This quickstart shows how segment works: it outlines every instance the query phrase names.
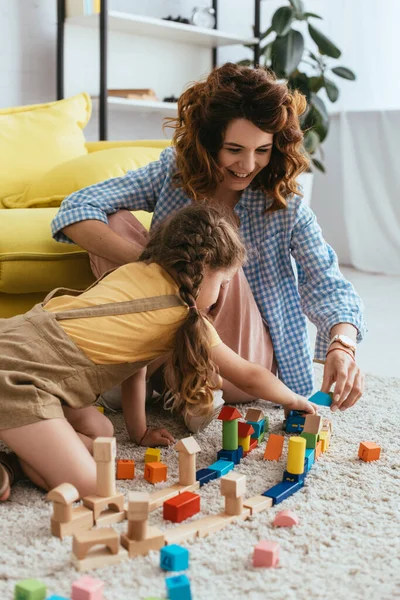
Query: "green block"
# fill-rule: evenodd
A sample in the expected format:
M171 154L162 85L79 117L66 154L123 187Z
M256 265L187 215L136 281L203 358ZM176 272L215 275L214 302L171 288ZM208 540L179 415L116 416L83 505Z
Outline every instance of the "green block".
M266 434L269 430L269 417L266 415L264 415L265 423L265 432Z
M46 596L46 585L38 580L32 579L27 579L20 582L15 585L14 594L14 600L45 600Z
M309 449L315 449L317 445L318 438L318 434L315 434L302 432L299 437L303 437L306 441L306 448Z
M262 432L260 436L258 438L258 444L260 445L262 442L265 436L265 432Z
M223 421L223 435L222 446L223 450L236 450L238 447L238 421L239 420L235 419L231 421Z

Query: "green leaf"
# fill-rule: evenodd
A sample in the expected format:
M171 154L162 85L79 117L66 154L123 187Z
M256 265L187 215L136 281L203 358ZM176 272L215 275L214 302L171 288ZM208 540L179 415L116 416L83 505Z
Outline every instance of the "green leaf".
M318 112L320 115L322 119L324 124L327 126L329 122L329 116L326 108L324 103L321 98L313 94L312 97L311 102L314 107Z
M336 74L338 76L348 80L354 81L356 78L354 72L349 69L348 68L339 66L339 67L332 68L332 72Z
M324 85L324 80L322 76L314 76L309 78L309 86L310 90L316 94Z
M324 76L323 79L324 80L324 84L328 97L331 102L336 102L339 96L339 90L335 83Z
M307 152L312 155L317 149L320 143L320 139L317 133L313 130L309 130L305 132L304 137L304 146Z
M288 6L283 6L277 10L274 14L272 18L272 29L280 36L284 36L290 31L291 24L293 17L293 9Z
M261 41L270 35L274 30L272 26L268 28L264 33L260 34L260 41Z
M322 17L314 13L308 12L304 13L304 15L306 18L317 18L322 20Z
M304 7L303 0L289 0L289 1L292 6L298 13L302 15L304 12Z
M317 29L310 24L308 24L308 28L310 35L313 40L317 45L321 53L336 59L341 56L341 51L323 34Z
M318 159L312 158L312 162L317 169L324 173L326 173L325 167L324 166Z
M272 57L271 66L278 77L287 77L296 70L297 67L301 60L304 49L304 39L301 33L296 30L290 30L286 36L278 36L272 44Z
M271 59L272 49L273 43L271 42L263 48L262 52L264 55L266 64L269 64Z
M296 72L291 75L288 80L289 85L292 90L298 90L306 96L307 102L309 102L311 95L311 91L309 83L310 80L306 74L296 70Z

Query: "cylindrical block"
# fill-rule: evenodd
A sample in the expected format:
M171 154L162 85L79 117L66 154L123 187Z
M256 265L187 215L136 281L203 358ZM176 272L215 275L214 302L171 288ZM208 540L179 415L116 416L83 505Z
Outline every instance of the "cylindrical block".
M180 452L179 455L179 484L188 486L196 483L196 455L194 454L191 455Z
M223 421L223 429L222 431L223 435L223 442L222 444L223 450L236 450L238 447L238 421L239 420L235 419L231 421Z
M225 499L225 513L228 515L241 515L241 514L243 510L243 497L241 496L237 498L233 496L226 496Z
M54 511L53 514L53 520L60 523L66 523L72 520L72 504L64 505L60 503L55 502L53 506Z
M301 437L292 437L289 439L288 450L287 467L287 471L292 474L302 474L304 471L304 465L306 446L306 439Z
M145 540L147 536L148 532L148 519L143 521L128 521L128 532L127 537L131 540L138 541Z
M115 474L115 467L114 462L96 462L97 472L97 486L96 484L97 495L104 498L116 495Z

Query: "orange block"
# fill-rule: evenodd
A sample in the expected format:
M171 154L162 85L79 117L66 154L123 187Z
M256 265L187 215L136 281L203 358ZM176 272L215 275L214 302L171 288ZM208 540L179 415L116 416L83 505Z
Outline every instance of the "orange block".
M319 442L318 440L315 450L315 460L319 460L318 459L322 453L322 440L320 440Z
M117 462L116 479L133 479L135 476L135 464L133 460L127 459L118 459Z
M264 460L277 460L281 457L284 443L284 437L280 435L274 434L270 434L265 451L264 456Z
M376 443L372 442L361 442L359 448L358 456L365 462L369 462L380 459L380 453L381 449Z
M160 462L150 462L145 464L144 478L151 483L156 483L168 480L167 479L167 466Z

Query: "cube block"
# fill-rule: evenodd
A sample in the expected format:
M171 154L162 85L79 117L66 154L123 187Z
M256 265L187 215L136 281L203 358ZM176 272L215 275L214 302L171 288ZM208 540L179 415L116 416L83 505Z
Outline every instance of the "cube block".
M189 566L189 551L185 548L181 546L175 544L171 544L163 547L160 552L160 566L163 570L170 571L179 571L187 569Z
M239 447L235 450L220 450L217 454L218 461L219 460L225 460L231 462L235 464L239 464L241 459L243 458L243 447L241 446L237 446Z
M272 498L274 505L278 504L296 492L304 486L304 480L296 482L284 481L274 486L261 495Z
M181 522L199 512L200 510L200 496L191 492L183 492L177 496L165 501L163 505L163 519L178 523Z
M85 576L72 583L71 600L102 600L103 596L103 592L104 584L101 580L96 579L89 576Z
M182 575L166 578L165 582L166 582L168 598L170 600L192 600L189 578L183 574Z
M200 487L212 480L217 478L218 476L216 471L206 468L202 469L201 469L196 472L196 481L200 481Z
M35 579L27 579L19 582L15 585L14 592L14 600L44 600L46 597L46 587L44 583Z
M369 462L380 459L381 448L377 444L373 442L361 442L359 448L358 456L364 461Z
M167 465L159 462L149 462L145 464L144 477L146 480L153 484L167 480Z
M117 462L116 479L133 479L135 476L135 464L133 460L127 459L118 459Z
M328 394L320 391L318 391L308 399L311 402L318 405L330 407L332 403L332 393Z
M264 540L260 542L255 546L253 554L253 565L256 567L276 567L279 562L279 545L277 542L269 541Z
M225 474L234 469L234 463L230 461L224 460L219 460L214 463L208 467L210 470L214 470L217 474L217 477L220 477Z
M317 445L318 439L318 434L307 433L303 431L300 435L300 437L304 438L306 441L306 449L315 449Z
M161 456L161 450L156 448L147 448L147 449L145 453L144 461L145 463L152 462L160 462Z

